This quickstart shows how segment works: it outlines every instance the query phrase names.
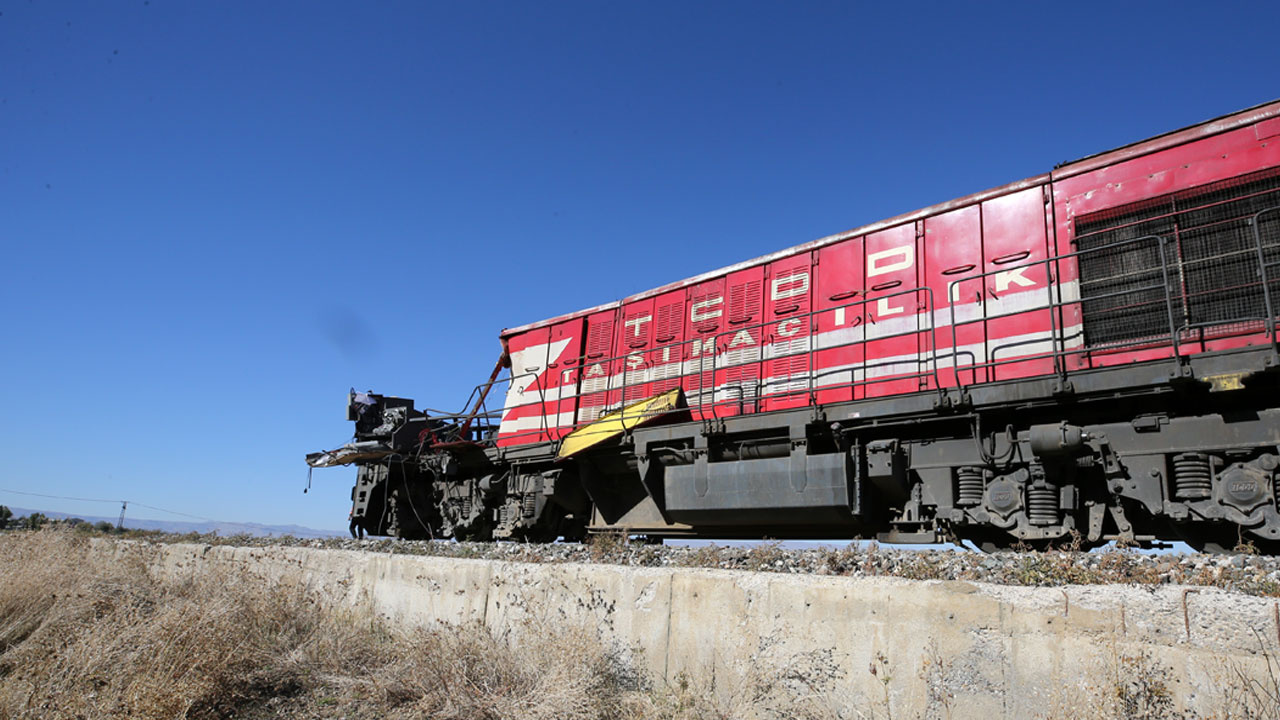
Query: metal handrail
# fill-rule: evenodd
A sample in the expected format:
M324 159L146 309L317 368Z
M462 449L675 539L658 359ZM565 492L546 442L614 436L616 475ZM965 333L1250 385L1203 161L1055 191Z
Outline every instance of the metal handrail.
M576 400L581 415L581 398L603 394L602 415L641 398L629 397L628 390L656 383L682 387L691 398L690 409L703 417L720 418L733 405L740 412L758 411L761 401L805 395L809 405L818 405L818 393L915 378L925 387L944 394L938 364L950 360L954 386L962 390L980 383L978 375L1009 364L1051 360L1054 374L1067 381L1072 371L1068 358L1093 352L1152 346L1167 339L1176 363L1185 357L1182 337L1185 332L1206 325L1223 325L1229 322L1179 323L1175 315L1175 296L1171 291L1170 237L1160 235L1145 236L1004 267L952 280L947 285L947 315L951 338L950 348L937 347L939 311L936 307L933 287L909 288L773 320L736 327L605 358L578 357L565 364L577 368L576 377L555 402ZM1080 329L1069 332L1065 311L1093 302L1158 291L1163 298L1140 302L1133 307L1149 307L1163 301L1167 333L1089 344ZM1136 274L1159 273L1159 281L1086 297L1082 291L1065 297L1060 279L1064 266L1078 272L1080 258L1137 246L1153 243L1159 261ZM993 315L984 312L993 293L977 292L983 309L970 319L956 318L960 292L966 283L985 283L988 277L1026 269L1044 269L1046 302ZM867 304L904 296L917 297L914 327L870 338L866 325L855 322L844 327L864 329L845 342L825 346L821 340L820 320L841 311L860 319ZM870 377L875 370L908 360L863 357L854 364L835 368L819 368L816 361L822 353L906 337L918 337L916 362L919 372ZM1048 313L1048 336L1003 342L983 337L983 362L971 350L960 350L959 329L969 325L994 322L1031 313ZM1262 288L1267 334L1274 355L1280 346L1269 268L1280 267L1280 260L1267 262L1259 227L1262 216L1280 211L1279 206L1262 210L1250 217ZM745 382L717 387L716 375L737 367L762 366L771 360L803 357L807 372L771 380L758 370L754 384ZM766 330L782 321L803 320L804 333L794 337L800 350L788 349ZM540 428L507 435L503 439L563 434L592 423L594 419L548 428L544 411ZM583 371L592 365L605 368L604 388L582 392ZM756 342L735 360L729 340L747 330ZM1048 342L1049 350L1007 359L996 359L1003 351ZM823 378L848 373L849 383L820 384ZM677 371L654 378L653 369L664 365L675 366ZM677 358L655 366L652 358L665 352ZM546 404L545 390L538 385L538 399L527 404ZM772 385L785 387L775 393L766 390ZM960 373L969 372L968 384ZM973 361L962 366L962 357ZM509 376L497 382L512 382Z
M711 402L690 403L705 416L709 407L711 417L720 417L724 406L737 405L742 412L747 398L754 400L752 411L758 411L759 400L785 398L803 394L808 396L809 404L816 404L816 393L876 383L924 378L931 379L934 391L943 392L938 375L938 357L936 316L933 288L906 289L768 321L741 326L709 335L635 350L626 354L594 359L588 364L585 357L577 357L565 364L578 367L603 366L608 379L605 389L583 392L579 375L575 390L560 394L558 401L600 394L618 397L618 408L611 403L603 405L603 413L614 411L639 398L628 398L627 390L660 381L684 388L687 394L703 397L709 394ZM915 327L870 337L865 329L856 340L825 346L817 341L815 319L824 314L834 315L838 311L859 311L867 305L903 296L924 297L910 317L916 318ZM848 347L922 336L927 337L928 348L919 348L915 362L926 367L922 371L879 378L867 378L867 371L897 364L901 361L863 358L857 367L818 371L817 355ZM804 388L770 393L760 393L764 378L754 386L716 384L715 378L718 373L738 367L758 365L767 361L804 356L809 367ZM796 319L808 320L807 332L796 337L804 341L805 349L767 356L774 335L764 332L771 326ZM745 331L759 339L746 360L731 360L732 339ZM679 373L651 378L652 361L647 358L674 349L678 350L667 364L679 366ZM855 379L860 371L864 379L818 386L818 379L829 374L848 372ZM503 439L541 435L550 431L544 415L539 429L506 434ZM537 386L538 398L517 406L546 405L544 388ZM594 420L554 428L563 435ZM735 395L729 400L716 400L718 393ZM629 376L644 369L640 380L630 380ZM703 386L703 376L711 376L710 388ZM622 367L619 376L611 371L619 363ZM631 368L631 360L641 358L640 365ZM495 383L510 382L511 378L500 377ZM686 357L685 348L694 348L695 352ZM685 384L691 376L696 382Z
M1018 270L1044 267L1048 304L994 315L983 312L973 319L956 321L955 313L958 302L949 302L952 347L958 344L958 327L979 323L985 323L1035 312L1048 312L1050 321L1049 352L1017 357L1012 360L975 363L968 367L976 382L976 370L985 370L1016 362L1020 363L1038 360L1053 359L1055 374L1065 380L1068 373L1066 357L1081 353L1082 349L1067 349L1065 327L1059 328L1061 320L1060 311L1064 308L1086 302L1159 289L1164 291L1166 312L1175 356L1181 356L1176 326L1172 311L1172 298L1169 293L1169 272L1165 250L1168 240L1163 236L1149 235L1084 250L1046 257L1042 259L967 276L948 283L948 298L959 298L958 288L964 283ZM1109 251L1153 240L1158 243L1162 284L1138 287L1086 298L1062 299L1061 263L1094 253ZM1046 339L1038 339L997 345L983 355L990 357L1006 348L1041 342ZM953 368L956 387L967 387L961 380L959 364L954 364ZM1108 349L1123 347L1129 344L1150 344L1151 338L1145 338L1134 342L1109 345ZM980 290L978 300L986 302Z
M1273 361L1277 356L1276 317L1270 291L1270 280L1266 268L1280 266L1280 261L1267 263L1260 230L1260 218L1267 213L1280 212L1280 206L1275 206L1255 213L1248 222L1252 229L1259 268L1259 277L1262 287L1266 317L1266 331L1271 341Z

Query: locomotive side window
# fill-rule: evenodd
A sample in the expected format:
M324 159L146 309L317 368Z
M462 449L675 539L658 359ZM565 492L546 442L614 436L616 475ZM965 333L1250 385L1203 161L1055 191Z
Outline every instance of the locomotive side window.
M1258 330L1267 314L1258 259L1259 248L1250 221L1258 212L1280 206L1280 169L1274 169L1078 217L1075 222L1076 244L1080 254L1081 298L1086 344L1095 347L1169 336L1170 322L1178 333L1193 331L1209 336ZM1268 265L1280 259L1280 211L1264 214L1259 221L1261 249ZM1267 268L1273 314L1280 299L1280 268Z

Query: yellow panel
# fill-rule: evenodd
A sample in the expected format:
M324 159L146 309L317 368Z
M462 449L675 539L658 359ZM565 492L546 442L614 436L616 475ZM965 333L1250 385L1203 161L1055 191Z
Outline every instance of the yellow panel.
M667 415L674 410L686 408L687 404L681 387L631 404L615 412L604 416L593 423L573 431L565 437L561 444L558 455L561 460L621 434L625 431L653 421Z

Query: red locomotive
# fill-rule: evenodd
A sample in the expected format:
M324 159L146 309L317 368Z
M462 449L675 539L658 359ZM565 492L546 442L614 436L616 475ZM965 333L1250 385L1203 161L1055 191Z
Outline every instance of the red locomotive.
M580 538L589 532L616 531L659 537L876 537L893 543L968 539L987 548L1074 541L1090 546L1118 538L1141 545L1179 538L1200 549L1230 549L1246 542L1265 552L1280 552L1276 475L1280 454L1276 327L1280 301L1280 107L1278 101L1060 166L1048 173L828 237L600 306L502 332L502 360L461 414L442 416L419 413L408 399L354 393L348 406L357 439L340 450L308 457L313 466L356 463L353 528L408 537ZM503 408L487 410L494 388L506 386Z

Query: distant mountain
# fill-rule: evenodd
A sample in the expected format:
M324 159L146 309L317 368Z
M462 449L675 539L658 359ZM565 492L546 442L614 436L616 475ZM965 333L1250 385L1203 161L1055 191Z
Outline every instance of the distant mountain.
M288 535L300 538L321 538L338 537L346 534L340 531L315 529L297 525L267 525L255 523L165 521L131 517L126 516L124 525L128 529L153 530L175 533L215 533L222 535L246 534L257 536L275 536ZM119 517L77 515L54 511L23 508L8 506L16 518L39 512L50 518L57 519L77 518L93 523L105 521L115 525Z

